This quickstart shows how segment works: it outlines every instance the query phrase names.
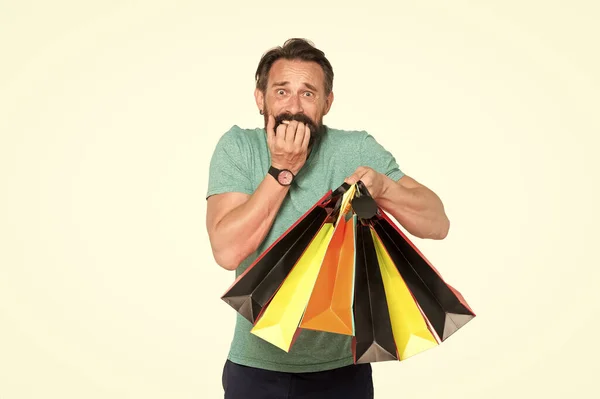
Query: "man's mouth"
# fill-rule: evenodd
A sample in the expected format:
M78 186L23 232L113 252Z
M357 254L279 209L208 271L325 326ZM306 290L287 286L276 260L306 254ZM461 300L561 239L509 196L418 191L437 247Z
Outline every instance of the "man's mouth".
M288 124L292 121L297 121L303 123L308 126L312 134L314 134L316 130L316 127L313 122L310 118L303 114L297 114L293 115L289 114L279 114L275 119L275 130L281 124Z

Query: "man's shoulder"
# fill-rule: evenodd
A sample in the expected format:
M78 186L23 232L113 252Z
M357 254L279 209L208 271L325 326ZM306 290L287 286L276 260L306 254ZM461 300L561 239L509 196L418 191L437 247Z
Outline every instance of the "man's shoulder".
M339 145L347 144L351 145L355 145L365 140L365 138L370 135L366 130L350 129L344 129L327 126L327 132L326 136L327 140L330 144Z
M264 133L264 129L256 128L246 128L240 127L240 125L235 124L221 134L217 141L217 147L226 151L243 152L253 151L258 149L259 150L266 145L266 137Z
M360 129L347 129L337 128L327 125L327 131L330 133L338 135L347 136L358 136L367 134L368 133L364 130Z
M234 124L227 130L223 133L221 137L224 138L243 140L255 140L261 138L264 134L264 129L258 128L244 128L237 124Z

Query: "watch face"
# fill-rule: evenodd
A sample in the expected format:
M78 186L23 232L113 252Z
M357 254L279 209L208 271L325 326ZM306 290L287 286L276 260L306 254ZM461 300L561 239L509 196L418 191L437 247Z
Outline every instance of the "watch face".
M283 185L287 185L291 184L292 180L293 180L293 176L291 172L286 170L282 170L279 174L278 177L278 181Z

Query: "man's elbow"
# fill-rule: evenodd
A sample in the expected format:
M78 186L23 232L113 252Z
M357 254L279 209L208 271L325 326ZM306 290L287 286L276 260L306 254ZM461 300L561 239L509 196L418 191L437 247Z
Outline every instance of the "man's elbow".
M213 256L217 264L223 268L231 271L236 269L252 252L256 250L254 246L252 247L238 246L236 247L230 247L223 249L213 249Z
M449 227L450 227L448 219L435 223L429 230L425 231L413 231L415 232L409 230L409 232L419 238L425 239L438 240L442 240L446 238L449 232Z
M450 227L450 223L448 218L444 218L444 220L440 223L440 227L437 232L434 238L434 239L438 240L442 240L446 238L448 235Z
M237 257L231 255L231 251L221 251L219 252L213 251L213 256L217 264L221 267L226 270L232 271L236 269L241 262Z

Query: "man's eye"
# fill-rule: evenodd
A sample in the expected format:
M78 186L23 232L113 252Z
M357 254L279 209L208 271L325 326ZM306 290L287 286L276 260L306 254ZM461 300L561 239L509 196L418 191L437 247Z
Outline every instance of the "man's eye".
M279 89L277 92L277 94L281 95L285 94L285 91L283 89Z
M309 96L309 97L313 95L313 93L311 92L305 92L305 96Z

